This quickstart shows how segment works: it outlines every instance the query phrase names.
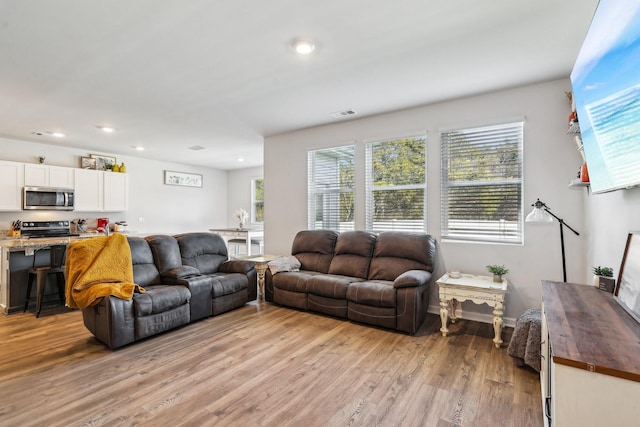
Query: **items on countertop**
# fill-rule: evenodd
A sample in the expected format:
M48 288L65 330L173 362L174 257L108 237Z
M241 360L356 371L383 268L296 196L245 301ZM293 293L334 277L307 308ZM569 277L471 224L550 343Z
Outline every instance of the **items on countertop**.
M17 221L13 221L10 227L9 231L9 235L12 237L20 237L21 235L22 221L20 220L15 220Z

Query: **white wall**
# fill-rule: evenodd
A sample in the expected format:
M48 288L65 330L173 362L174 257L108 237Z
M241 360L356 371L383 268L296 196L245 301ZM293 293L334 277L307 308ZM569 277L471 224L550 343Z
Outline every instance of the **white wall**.
M594 266L608 266L614 268L614 276L617 280L628 232L640 230L640 187L601 194L590 194L586 199L585 203L587 227L590 231L588 238L588 252L587 257L589 269Z
M130 184L129 211L120 213L60 212L43 211L35 212L0 212L0 229L7 230L13 220L40 220L109 217L112 222L126 220L131 231L143 233L173 233L193 231L205 231L212 227L225 227L227 223L227 172L223 170L198 167L182 164L149 160L139 157L116 155L118 163L125 162ZM46 156L45 164L69 167L79 167L81 157L90 154L84 150L53 146L10 139L0 138L0 160L34 163L38 163L38 156ZM164 170L203 174L203 188L164 185ZM99 154L109 154L108 149ZM138 218L144 218L144 222L140 223Z
M236 211L242 208L251 214L251 187L253 179L259 179L263 178L263 167L254 167L228 171L228 183L227 204L228 208L227 217L227 227L238 227L238 220L235 215Z
M364 141L427 130L428 136L428 177L427 212L428 232L440 240L440 160L439 131L460 127L500 123L524 119L524 190L525 216L530 210L530 206L538 197L570 225L583 233L579 237L565 233L568 281L585 282L588 275L585 263L586 242L589 238L583 223L583 199L587 196L584 189L568 187L568 181L574 177L582 161L571 138L566 133L570 106L563 92L572 90L568 78L549 82L450 101L362 119L302 130L266 138L264 166L265 184L265 253L289 254L293 237L299 231L307 228L306 150L356 143L356 229L364 229ZM447 269L486 275L486 264L504 264L511 270L507 277L511 283L506 302L506 320L509 325L528 307L540 307L541 279L562 280L562 271L558 225L525 224L525 242L523 246L441 242L441 248ZM463 309L468 317L481 316L486 320L490 310L485 306L477 306L465 303ZM438 302L433 288L430 310L436 312Z

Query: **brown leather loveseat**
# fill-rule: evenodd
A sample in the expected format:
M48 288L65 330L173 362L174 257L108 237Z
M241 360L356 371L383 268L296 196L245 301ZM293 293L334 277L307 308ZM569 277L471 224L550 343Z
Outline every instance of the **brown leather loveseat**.
M294 239L291 253L300 263L300 271L289 271L272 274L268 268L265 277L265 299L278 304L326 314L359 322L415 334L425 319L427 311L431 284L435 279L433 275L437 257L437 243L433 237L423 233L389 232L374 233L365 231L352 231L339 233L327 230L300 231Z

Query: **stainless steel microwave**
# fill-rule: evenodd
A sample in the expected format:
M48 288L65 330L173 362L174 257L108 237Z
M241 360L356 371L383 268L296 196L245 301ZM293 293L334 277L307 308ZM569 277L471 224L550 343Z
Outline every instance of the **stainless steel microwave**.
M23 210L74 210L74 190L67 188L37 187L24 187L23 192Z

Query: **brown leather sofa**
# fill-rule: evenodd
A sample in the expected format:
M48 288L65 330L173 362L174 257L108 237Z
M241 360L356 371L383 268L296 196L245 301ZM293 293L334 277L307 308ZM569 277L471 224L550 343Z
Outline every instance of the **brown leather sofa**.
M294 239L291 254L297 258L301 264L300 271L279 272L273 275L268 268L265 275L265 299L277 304L326 314L359 322L415 334L425 319L427 311L431 284L435 279L433 274L437 258L437 242L432 236L420 233L394 232L384 232L377 234L365 231L354 231L339 233L326 230L300 231Z
M146 237L127 237L132 257L134 282L145 289L146 293L135 293L132 299L128 301L112 296L105 297L96 305L83 309L84 324L97 339L113 349L189 323L199 319L220 314L242 306L246 303L257 298L257 275L254 263L248 261L228 260L226 245L220 236L210 233L187 233L174 236L164 235L154 235Z

